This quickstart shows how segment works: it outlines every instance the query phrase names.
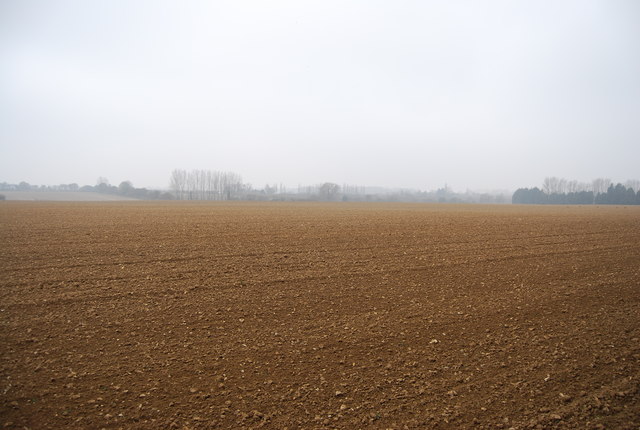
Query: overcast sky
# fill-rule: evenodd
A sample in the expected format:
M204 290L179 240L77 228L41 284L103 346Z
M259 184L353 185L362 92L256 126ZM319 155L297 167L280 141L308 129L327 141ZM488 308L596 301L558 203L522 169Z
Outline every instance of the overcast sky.
M0 5L0 182L65 183L94 184L100 175L114 184L130 179L138 187L167 187L173 168L235 171L257 188L268 182L292 186L325 182L431 189L447 184L455 190L508 189L541 184L546 175L586 181L602 176L618 181L640 177L640 0L424 1L315 1L1 0Z

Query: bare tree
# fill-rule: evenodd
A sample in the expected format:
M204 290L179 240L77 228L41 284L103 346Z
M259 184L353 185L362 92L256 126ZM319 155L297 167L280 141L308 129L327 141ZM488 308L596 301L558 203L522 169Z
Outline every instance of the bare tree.
M195 191L197 187L197 176L195 175L195 171L193 171L188 174L187 179L187 192L188 198L189 200L193 200L197 198L196 192Z
M239 193L242 189L242 179L240 175L236 173L232 172L226 172L223 174L225 187L223 192L225 200L230 200Z
M636 179L630 179L632 180L627 180L625 183L625 187L633 189L637 194L640 190L640 180Z
M559 178L561 179L558 179L557 187L557 191L555 191L559 194L565 194L567 191L567 180L563 178Z
M608 189L611 184L611 180L607 178L597 178L592 181L592 184L593 190L594 195L602 194L606 193Z
M580 192L585 192L592 191L592 184L584 182L579 182L577 191Z
M197 180L197 184L198 200L207 200L207 183L208 185L207 176L207 171L203 170L196 171Z
M171 187L178 199L201 200L227 200L235 198L246 190L247 186L242 183L242 178L239 174L232 172L224 172L205 170L193 170L187 173L186 171L177 169L172 172L170 180Z
M176 196L177 200L182 200L186 198L187 180L187 171L180 169L174 169L171 175L170 182L170 187Z
M561 194L565 193L567 187L567 183L566 179L554 177L546 177L543 182L543 190L547 195L556 194Z
M566 189L568 193L574 193L579 191L579 184L577 180L566 181Z
M553 180L556 178L550 177L545 177L545 178L542 185L543 190L545 194L550 195L553 191Z

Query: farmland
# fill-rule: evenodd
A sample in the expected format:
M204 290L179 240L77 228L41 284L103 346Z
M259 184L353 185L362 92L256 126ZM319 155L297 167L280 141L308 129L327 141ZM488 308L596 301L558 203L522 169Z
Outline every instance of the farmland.
M638 428L640 421L640 207L569 207L389 204L118 202L75 203L1 202L0 213L0 424L8 428L503 428Z

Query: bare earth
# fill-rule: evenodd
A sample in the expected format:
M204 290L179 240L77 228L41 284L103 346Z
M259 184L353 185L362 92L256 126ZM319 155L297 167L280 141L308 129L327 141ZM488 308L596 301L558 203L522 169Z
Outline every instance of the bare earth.
M608 428L637 429L640 425L640 208L359 204L191 204L180 202L61 203L7 202L0 203L0 425L9 428L346 428Z

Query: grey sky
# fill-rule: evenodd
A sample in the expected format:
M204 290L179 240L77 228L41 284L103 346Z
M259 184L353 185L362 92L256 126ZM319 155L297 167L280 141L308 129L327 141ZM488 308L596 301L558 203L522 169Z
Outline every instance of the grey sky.
M166 187L172 168L236 171L255 186L278 182L291 186L328 181L432 189L447 183L456 190L510 188L539 185L544 177L552 175L587 181L603 175L617 181L640 177L640 4L637 0L511 1L130 1L1 0L0 9L0 181L46 184L67 183L94 184L99 175L115 184L129 179L137 186Z

